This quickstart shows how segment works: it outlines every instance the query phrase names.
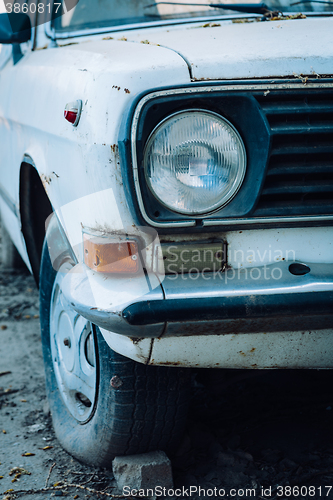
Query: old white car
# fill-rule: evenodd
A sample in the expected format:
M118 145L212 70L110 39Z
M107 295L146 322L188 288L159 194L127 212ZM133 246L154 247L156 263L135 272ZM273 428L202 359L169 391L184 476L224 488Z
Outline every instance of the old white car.
M40 286L41 324L47 389L55 431L62 445L76 458L95 465L108 466L114 456L159 449L172 450L177 446L184 425L189 394L190 368L333 368L332 314L333 294L333 9L331 1L303 1L296 4L218 4L129 1L4 1L7 12L0 15L0 203L3 225L10 237L5 245L7 266L14 263L16 248Z

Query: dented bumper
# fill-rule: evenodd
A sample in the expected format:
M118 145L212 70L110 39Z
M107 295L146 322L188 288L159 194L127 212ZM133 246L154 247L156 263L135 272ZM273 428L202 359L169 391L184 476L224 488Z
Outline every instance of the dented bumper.
M251 269L228 270L224 272L200 274L194 281L190 275L166 276L160 284L157 277L143 275L137 278L106 277L79 265L66 275L63 284L63 291L68 300L77 312L103 329L132 338L155 338L170 336L206 335L239 332L278 331L326 328L332 325L333 303L333 264L311 264L309 272L303 276L290 273L290 262L280 262L256 269L256 273L251 273Z

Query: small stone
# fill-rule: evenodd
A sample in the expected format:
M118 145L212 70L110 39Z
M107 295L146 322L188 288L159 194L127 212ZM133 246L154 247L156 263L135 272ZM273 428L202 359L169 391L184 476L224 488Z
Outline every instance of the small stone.
M232 450L234 450L238 448L240 444L240 436L238 435L232 435L227 442L227 446Z
M227 487L244 487L247 483L248 485L248 476L247 476L242 472L238 472L231 470L226 470L224 474L223 475L223 484Z
M209 456L215 457L219 454L218 453L223 451L222 447L218 442L214 441L214 443L213 441L209 447L208 452Z
M261 454L264 460L270 463L274 463L278 461L281 458L282 452L279 450L265 449L267 450L262 450Z
M169 489L173 489L173 480L171 466L171 462L163 451L156 451L148 453L137 455L117 457L112 462L113 473L119 489L122 489L126 486L132 489L154 489L157 485Z
M27 430L28 433L36 433L41 431L45 429L45 425L43 424L32 424L34 425L29 426Z
M280 461L279 466L280 470L284 471L285 470L289 470L293 469L297 467L297 464L293 461L287 458L284 458L284 459Z
M216 470L212 470L214 471L210 471L207 475L206 473L205 480L209 482L213 480L214 479L218 478L218 474Z
M242 460L249 462L253 462L253 456L251 454L241 450L235 452L235 455Z
M230 453L223 452L219 452L217 458L217 465L220 467L230 467L234 466L235 462L235 456Z

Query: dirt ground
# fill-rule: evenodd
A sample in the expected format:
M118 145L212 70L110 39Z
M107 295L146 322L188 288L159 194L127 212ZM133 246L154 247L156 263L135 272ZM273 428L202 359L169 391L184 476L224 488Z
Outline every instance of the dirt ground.
M190 486L205 488L208 496L218 497L218 489L224 488L226 496L238 499L250 496L258 498L333 498L333 373L325 371L245 371L201 370L193 378L193 393L186 431L176 456L172 458L175 486L185 488L183 497L187 499ZM112 472L83 466L61 449L54 435L45 393L39 325L38 294L33 279L26 271L12 272L1 268L0 278L0 498L11 499L16 491L27 490L16 498L40 500L64 495L71 499L106 498L117 492ZM46 486L53 489L37 492ZM191 498L199 498L197 493Z

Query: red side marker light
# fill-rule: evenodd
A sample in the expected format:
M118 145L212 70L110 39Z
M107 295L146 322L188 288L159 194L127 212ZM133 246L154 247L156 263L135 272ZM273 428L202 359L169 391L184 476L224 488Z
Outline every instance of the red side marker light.
M79 122L81 114L82 108L82 103L81 99L73 102L66 104L64 112L64 116L66 120L72 124L73 126L77 126Z

